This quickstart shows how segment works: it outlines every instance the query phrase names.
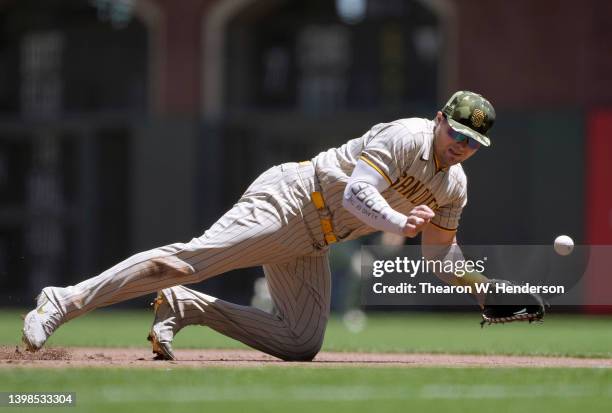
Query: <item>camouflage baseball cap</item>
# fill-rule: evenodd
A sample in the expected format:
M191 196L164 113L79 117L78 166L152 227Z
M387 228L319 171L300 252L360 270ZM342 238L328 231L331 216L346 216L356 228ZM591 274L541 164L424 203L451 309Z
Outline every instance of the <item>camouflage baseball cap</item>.
M469 91L458 91L451 97L442 110L446 117L452 129L473 139L488 147L491 143L487 134L494 123L496 115L493 107L489 101L480 95Z

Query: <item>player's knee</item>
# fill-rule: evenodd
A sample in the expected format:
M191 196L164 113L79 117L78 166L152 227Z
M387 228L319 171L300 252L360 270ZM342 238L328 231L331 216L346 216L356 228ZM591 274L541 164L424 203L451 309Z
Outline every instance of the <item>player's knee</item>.
M319 349L312 349L314 350L309 350L305 352L297 353L289 353L282 356L281 358L283 361L294 362L307 362L311 361L315 358L319 351Z
M320 351L322 346L322 337L320 339L315 337L315 340L304 344L299 343L288 350L281 358L285 361L302 361L300 362L312 361Z
M321 348L320 346L316 346L318 347L314 347L302 355L301 360L302 361L310 361L314 360L314 359L319 352Z

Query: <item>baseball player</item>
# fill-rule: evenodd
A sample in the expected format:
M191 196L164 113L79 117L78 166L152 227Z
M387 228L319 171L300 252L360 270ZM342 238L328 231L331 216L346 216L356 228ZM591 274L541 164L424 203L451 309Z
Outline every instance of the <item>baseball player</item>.
M488 133L495 120L495 112L489 101L474 92L458 91L432 119L410 118L376 125L360 137L321 153L309 161L274 166L256 179L233 207L201 236L186 243L176 243L137 254L96 276L73 286L44 288L37 299L37 306L24 319L23 340L29 350L37 351L61 324L95 309L156 291L155 315L149 338L158 358L173 359L172 340L181 329L189 325L204 325L282 360L312 360L321 348L330 308L330 273L327 250L334 243L354 239L376 231L385 231L409 237L422 233L423 245L454 246L461 213L467 202L467 181L461 163L475 154L480 147L490 145ZM224 301L184 286L233 270L258 265L263 267L274 305L273 313Z

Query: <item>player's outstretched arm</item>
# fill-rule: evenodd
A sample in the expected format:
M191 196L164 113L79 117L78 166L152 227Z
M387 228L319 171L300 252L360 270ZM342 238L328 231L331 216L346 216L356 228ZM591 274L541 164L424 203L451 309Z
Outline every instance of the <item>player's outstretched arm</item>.
M487 293L478 294L474 284L487 283L495 287L499 285L512 285L510 281L490 279L478 272L470 272L460 277L450 273L436 273L436 275L444 281L453 285L471 286L475 297L482 310L482 318L481 325L503 323L519 321L541 321L547 310L547 304L538 294L524 293L498 293L497 288L493 288ZM422 245L423 255L426 259L445 260L464 260L461 250L457 243L455 232L441 229L433 225L429 225L422 231Z

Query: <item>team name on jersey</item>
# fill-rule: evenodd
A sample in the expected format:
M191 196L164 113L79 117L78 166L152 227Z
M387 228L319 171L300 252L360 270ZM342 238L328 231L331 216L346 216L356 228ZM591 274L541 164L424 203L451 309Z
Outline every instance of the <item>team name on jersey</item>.
M414 205L426 205L435 211L438 207L436 199L429 189L421 182L413 176L404 175L390 186Z

